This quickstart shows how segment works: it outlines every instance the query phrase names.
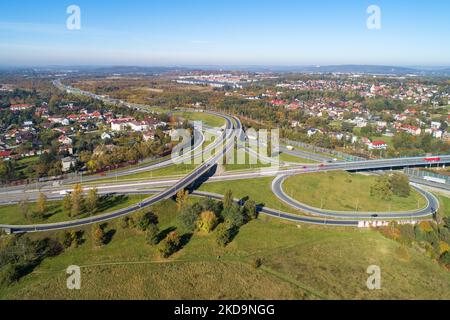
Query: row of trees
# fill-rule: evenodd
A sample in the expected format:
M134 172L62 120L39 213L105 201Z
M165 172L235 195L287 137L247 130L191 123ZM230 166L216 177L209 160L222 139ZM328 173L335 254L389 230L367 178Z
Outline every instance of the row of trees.
M121 228L135 228L145 233L145 237L147 244L158 247L161 257L168 258L183 247L189 240L195 232L206 233L216 232L216 242L221 246L225 246L232 241L239 231L239 228L251 220L257 218L257 210L256 203L251 200L246 200L241 208L236 202L235 204L231 191L228 191L225 196L223 202L219 202L208 199L203 199L190 205L188 191L182 190L176 195L176 208L177 212L176 221L176 228L170 228L166 230L160 230L158 218L155 214L148 210L144 210L136 216L132 217L124 217L121 221ZM96 226L93 231L93 238L98 245L101 245L104 234L100 227Z
M98 211L100 203L100 199L97 188L90 188L85 198L84 191L81 184L76 184L72 193L67 193L63 200L63 209L67 212L70 217L76 217L82 214L87 213L90 215L94 215Z
M177 217L178 224L183 232L190 233L197 231L209 233L213 231L217 228L216 233L216 240L219 245L224 246L231 242L238 232L240 227L252 220L257 218L257 209L256 204L253 200L248 200L241 206L234 202L232 193L229 189L226 193L222 203L215 202L209 199L206 199L192 205L187 205L188 201L188 191L180 191L177 196L177 205L179 213Z
M22 199L18 204L19 212L23 215L26 220L32 222L37 221L41 221L45 219L47 214L48 214L47 210L48 208L46 195L44 193L40 193L37 200L36 205L34 210L31 210L31 206L27 198Z

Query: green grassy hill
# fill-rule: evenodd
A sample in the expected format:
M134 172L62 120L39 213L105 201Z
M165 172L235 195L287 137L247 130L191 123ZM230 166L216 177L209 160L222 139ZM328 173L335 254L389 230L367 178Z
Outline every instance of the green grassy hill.
M107 229L116 231L110 243L102 248L93 247L88 227L85 233L86 242L77 248L69 249L57 257L44 260L34 271L14 285L0 290L0 299L254 299L450 299L450 273L417 250L404 247L375 231L301 226L261 216L258 220L245 225L231 244L225 248L218 247L215 242L214 235L195 234L186 246L168 260L161 259L155 248L145 244L144 235L133 229L122 229L119 222L111 222ZM153 207L153 212L159 216L160 230L175 227L175 204L170 200ZM79 292L66 290L66 268L70 265L79 265L82 269L82 288ZM369 291L366 287L367 267L374 264L380 266L382 271L382 291ZM255 258L262 258L262 268L256 269L251 265ZM45 235L31 235L36 238Z
M418 192L412 190L411 195L405 198L393 195L390 201L381 200L370 195L371 186L378 177L359 174L351 174L344 172L328 172L326 173L317 173L300 175L288 178L284 183L283 188L288 195L301 202L311 206L330 210L349 211L361 211L389 212L409 211L423 208L426 204L426 199L421 196Z

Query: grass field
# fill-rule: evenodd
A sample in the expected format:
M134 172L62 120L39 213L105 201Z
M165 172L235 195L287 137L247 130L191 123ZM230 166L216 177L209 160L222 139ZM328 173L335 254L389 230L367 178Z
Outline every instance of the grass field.
M206 113L200 112L174 112L173 115L184 119L190 121L202 121L204 125L217 128L223 127L226 123L224 119L220 117Z
M214 235L195 234L183 249L167 260L162 260L154 247L145 244L143 234L136 230L122 229L114 221L108 225L107 230L116 230L109 245L99 248L92 245L90 229L85 230L85 242L80 247L69 249L57 257L46 259L31 273L14 285L0 290L0 299L450 299L450 273L437 265L419 251L403 247L396 242L385 238L376 231L305 226L299 228L295 224L282 222L262 216L257 220L245 225L231 244L224 249L215 244ZM153 207L153 212L158 215L161 231L174 226L175 206L171 200ZM371 264L380 266L382 273L382 290L369 291L366 286L368 275L366 271ZM70 291L66 287L66 268L71 265L81 266L81 290ZM250 263L256 258L261 258L263 262L261 269L254 269Z
M438 198L440 202L440 214L445 217L450 217L450 198L446 197L447 196L438 195Z
M47 206L48 208L48 213L45 219L37 221L32 220L32 221L26 219L19 209L19 205L12 205L0 206L0 224L23 225L41 223L53 223L85 218L91 216L87 213L74 218L69 217L67 212L63 209L62 201L49 201ZM131 206L141 201L146 197L130 195L132 196L118 196L104 197L99 206L99 211L95 214L101 214L111 212ZM30 214L36 210L36 203L30 203Z
M283 189L288 195L301 202L311 206L330 210L349 211L356 211L393 212L414 210L419 208L423 208L426 204L426 200L419 194L413 190L410 196L406 198L393 196L391 201L383 201L370 195L370 188L377 177L358 174L351 174L344 172L334 172L332 173L319 173L300 175L288 178L283 185Z
M230 164L228 164L228 163L224 165L226 171L232 171L245 170L252 169L267 168L271 166L271 163L267 164L262 162L254 156L249 154L248 152L245 152L245 161L238 160L238 154L236 151L234 155L234 160L232 159L234 163ZM239 162L246 162L244 163L237 163Z
M232 190L234 198L242 198L249 197L257 202L257 204L263 205L273 209L275 209L290 213L299 213L299 212L278 199L272 192L271 187L274 177L265 177L263 178L237 180L233 181L213 182L202 185L198 190L221 194L225 194L228 190Z

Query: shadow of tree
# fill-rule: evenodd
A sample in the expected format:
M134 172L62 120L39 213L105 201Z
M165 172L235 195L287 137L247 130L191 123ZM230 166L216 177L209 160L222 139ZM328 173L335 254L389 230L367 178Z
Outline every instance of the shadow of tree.
M170 227L168 228L163 230L159 233L158 238L158 242L160 242L167 237L168 234L176 230L178 228L174 227Z
M58 205L48 205L47 208L46 212L43 217L44 220L48 219L53 216L59 213L62 213L62 208Z
M128 196L124 195L108 194L99 198L99 204L97 212L103 212L118 205L122 204L128 200Z
M192 239L193 235L192 233L188 233L181 236L180 241L180 248L179 246L178 251L183 249L190 241Z
M105 234L105 240L104 244L107 245L111 242L113 238L116 233L116 230L114 229L112 229L108 231Z

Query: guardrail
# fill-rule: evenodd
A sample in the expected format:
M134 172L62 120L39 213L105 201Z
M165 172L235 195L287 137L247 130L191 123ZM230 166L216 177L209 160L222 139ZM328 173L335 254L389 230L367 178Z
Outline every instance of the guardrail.
M430 182L435 182L445 184L449 184L450 186L450 176L443 175L429 171L421 170L419 169L405 168L404 171L405 174L413 178L417 178L432 181Z

